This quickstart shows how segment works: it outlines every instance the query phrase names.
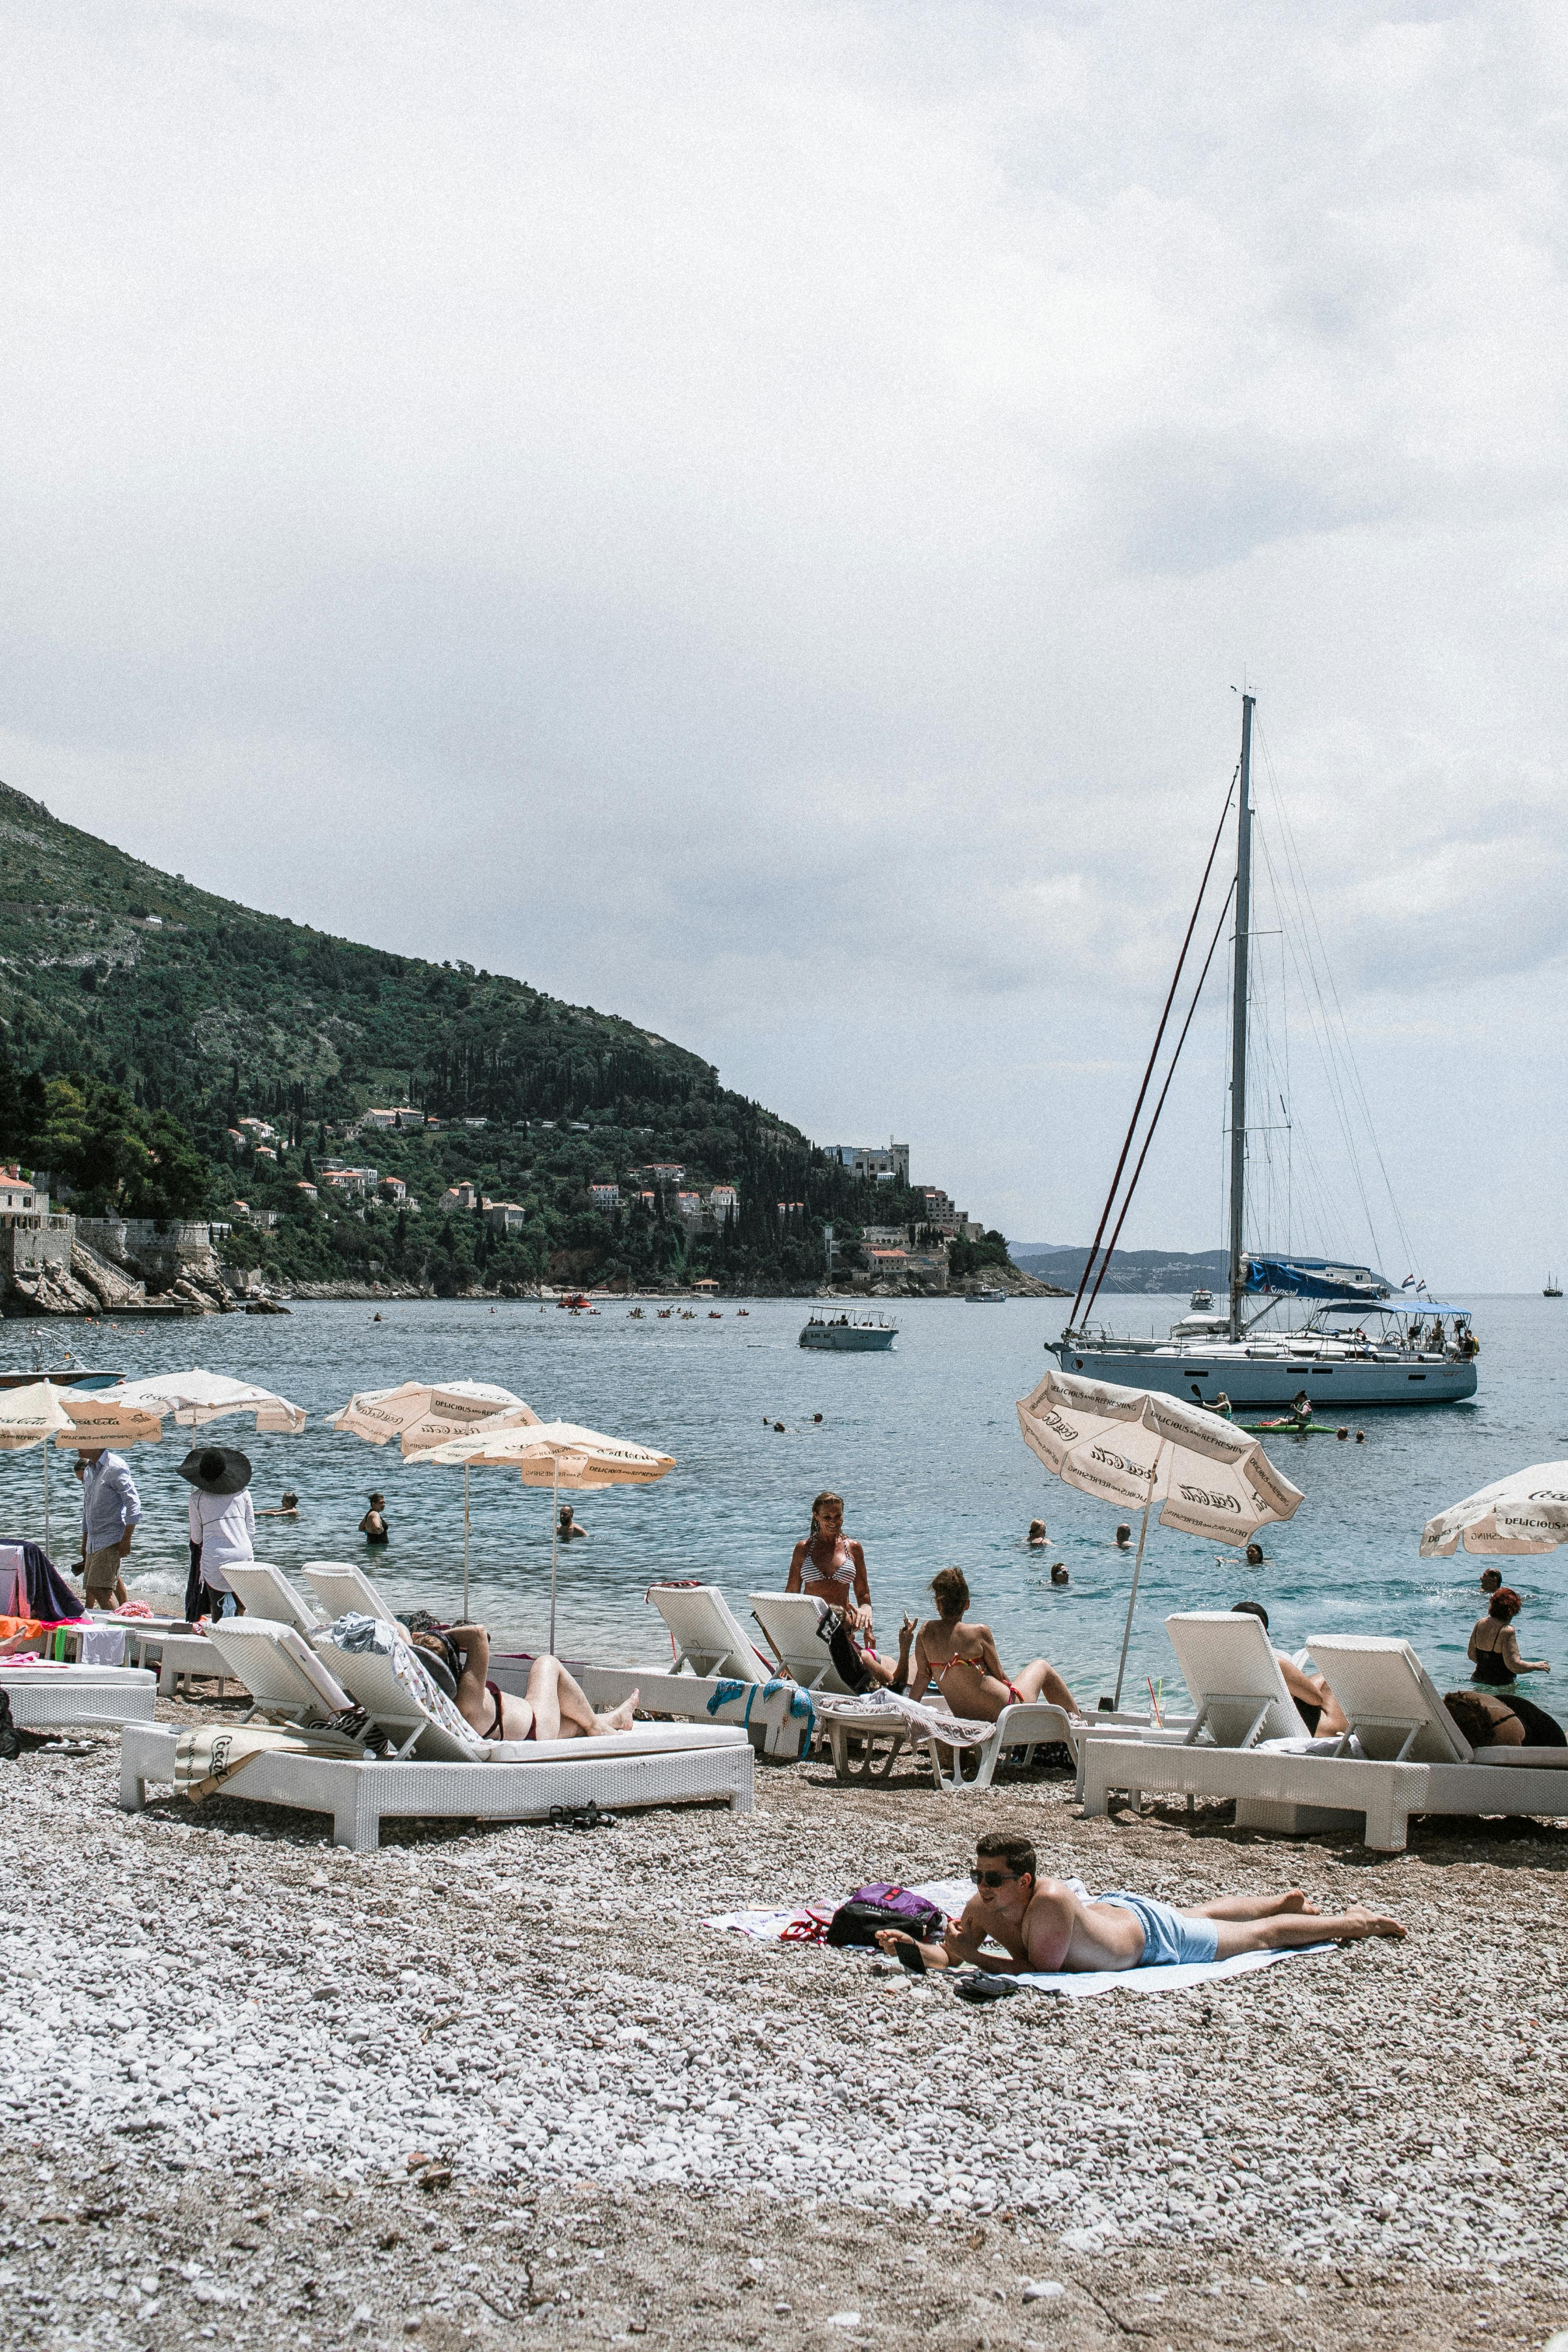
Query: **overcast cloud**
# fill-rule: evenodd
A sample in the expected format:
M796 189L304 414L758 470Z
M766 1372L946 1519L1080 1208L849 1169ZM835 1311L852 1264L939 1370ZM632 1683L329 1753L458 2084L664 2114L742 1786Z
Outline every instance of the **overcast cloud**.
M665 1031L821 1139L910 1138L916 1169L1017 1239L1079 1240L1092 1224L1236 752L1242 680L1260 697L1260 799L1288 807L1414 1246L1433 1286L1531 1286L1568 1255L1564 1218L1563 508L1567 485L1563 15L1549 5L70 5L11 16L6 81L1 774L64 815L216 889L357 937L503 970ZM1124 1239L1212 1247L1218 1232L1223 992L1215 992ZM1298 1247L1371 1248L1299 1039L1290 1107L1344 1198L1336 1231L1293 1230Z

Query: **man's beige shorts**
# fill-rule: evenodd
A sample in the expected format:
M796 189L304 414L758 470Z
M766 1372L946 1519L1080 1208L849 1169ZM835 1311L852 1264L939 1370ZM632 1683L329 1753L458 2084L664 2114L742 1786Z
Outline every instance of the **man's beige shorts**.
M83 1580L87 1599L89 1603L105 1595L111 1603L116 1585L122 1572L122 1558L117 1546L91 1551L86 1556Z

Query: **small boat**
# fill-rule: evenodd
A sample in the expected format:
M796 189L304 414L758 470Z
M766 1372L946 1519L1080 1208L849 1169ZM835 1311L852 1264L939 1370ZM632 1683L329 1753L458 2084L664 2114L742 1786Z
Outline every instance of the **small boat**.
M592 1304L585 1292L562 1293L557 1299L558 1307L574 1312L580 1312L590 1309Z
M723 1319L722 1313L721 1310L709 1310L708 1319Z
M70 1386L89 1390L104 1390L120 1384L127 1377L123 1371L95 1369L68 1362L63 1366L38 1365L29 1370L0 1370L0 1390L16 1389L46 1380L57 1387Z
M837 1352L886 1351L891 1349L898 1335L898 1326L888 1323L879 1316L851 1316L846 1313L837 1317L812 1316L800 1333L798 1343L801 1348Z
M1200 1286L1193 1290L1189 1303L1189 1311L1193 1313L1205 1313L1213 1308L1213 1294L1209 1288Z
M1011 1296L1005 1289L989 1288L973 1291L966 1294L969 1303L1006 1303Z
M1556 1276L1549 1272L1542 1294L1546 1297L1562 1297L1563 1294Z
M643 1319L644 1309L638 1307L628 1310L627 1319Z

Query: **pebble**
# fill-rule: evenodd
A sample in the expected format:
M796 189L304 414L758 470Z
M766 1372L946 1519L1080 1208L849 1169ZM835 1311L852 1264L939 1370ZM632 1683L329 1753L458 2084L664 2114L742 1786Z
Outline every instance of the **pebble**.
M1186 1832L1175 1820L1080 1822L1061 1780L1039 1780L954 1802L910 1780L875 1790L839 1789L823 1768L761 1770L755 1815L689 1808L623 1816L616 1832L563 1842L537 1828L398 1825L365 1857L331 1848L310 1820L218 1799L197 1811L170 1800L136 1817L115 1810L117 1744L100 1738L77 1759L38 1754L9 1765L0 1961L12 1995L0 2128L42 2147L99 2147L152 2168L305 2168L321 2198L423 2168L527 2198L580 2181L896 2209L927 2218L1027 2214L1075 2255L1126 2245L1242 2244L1261 2259L1524 2263L1563 2273L1565 2202L1556 2156L1568 2070L1564 1916L1554 1895L1558 1832L1527 1828L1510 1841L1506 1889L1474 1824L1402 1857ZM700 1926L702 1913L964 1869L978 1827L1025 1826L1051 1870L1181 1900L1300 1881L1324 1902L1373 1899L1406 1918L1411 1938L1280 1965L1187 1995L1020 2000L972 2013L940 1987L873 1975L865 1956L752 1943ZM1521 2130L1498 2090L1516 2079L1527 2046L1531 2126ZM1026 2303L1067 2292L1046 2278L1016 2284Z

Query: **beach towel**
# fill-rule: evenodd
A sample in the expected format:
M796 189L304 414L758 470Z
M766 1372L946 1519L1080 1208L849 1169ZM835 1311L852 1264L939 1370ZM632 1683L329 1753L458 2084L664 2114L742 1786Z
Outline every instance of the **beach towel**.
M884 1688L854 1696L817 1694L817 1714L823 1721L832 1720L870 1733L892 1730L901 1720L915 1738L931 1737L952 1748L965 1748L983 1745L995 1734L994 1722L963 1718Z
M80 1604L77 1596L41 1546L25 1539L0 1538L0 1547L20 1553L27 1599L27 1613L51 1622L72 1622L79 1615Z
M1336 1948L1326 1943L1290 1950L1245 1954L1227 1959L1109 1971L1024 1972L1010 1979L1022 1989L1079 2000L1120 1990L1149 1994L1187 1990L1217 1979L1243 1974L1283 1959L1328 1954ZM842 1897L825 1897L786 1907L744 1910L706 1918L705 1926L738 1932L760 1942L816 1942L824 1940L826 1923ZM974 1890L967 1878L919 1884L908 1890L935 1906L946 1917L956 1918ZM1071 1878L1062 1882L1083 1900L1094 1900L1082 1880Z
M181 1733L175 1750L174 1792L198 1803L219 1790L257 1756L271 1751L342 1759L350 1750L342 1739L327 1743L306 1735L247 1725L233 1727L202 1725ZM369 1750L353 1751L369 1758Z

